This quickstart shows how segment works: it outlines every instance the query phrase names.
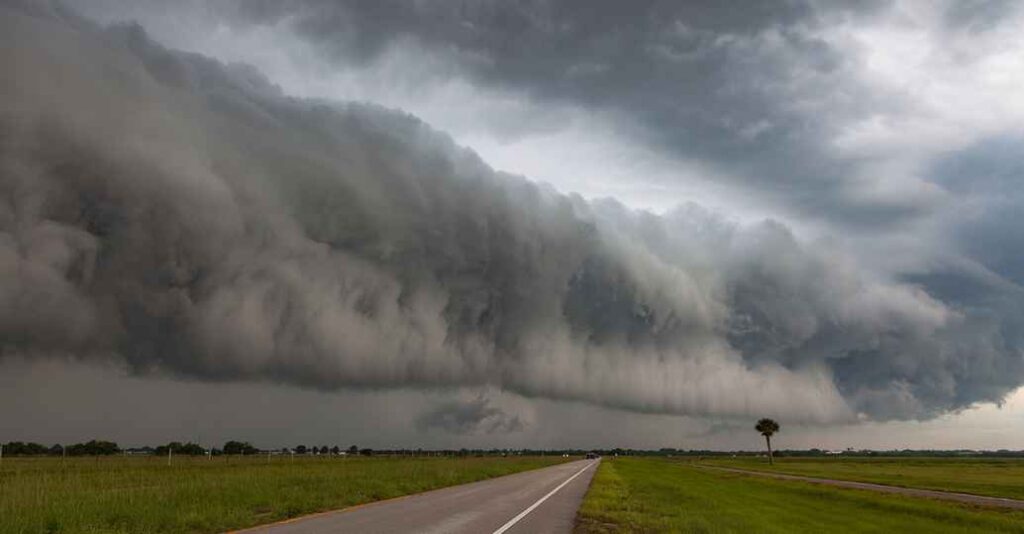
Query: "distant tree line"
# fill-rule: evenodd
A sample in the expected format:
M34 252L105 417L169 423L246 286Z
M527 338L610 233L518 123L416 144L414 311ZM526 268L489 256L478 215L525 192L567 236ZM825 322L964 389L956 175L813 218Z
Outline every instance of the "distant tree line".
M18 441L14 441L3 444L3 452L5 455L20 456L32 456L49 454L51 449L38 443L27 443ZM57 454L61 454L60 445L54 445Z
M850 448L842 450L829 450L817 448L810 449L787 449L774 451L775 457L822 457L831 456L854 457L977 457L982 458L1017 457L1024 457L1024 450L978 450L966 449L944 450L920 449L897 449L883 450L861 449L857 450ZM649 455L666 456L702 456L711 457L734 456L758 456L765 455L764 451L756 451L738 450L734 451L712 450L688 450L664 448L656 451L627 449L624 454L645 456Z
M167 444L159 446L153 449L153 454L160 455L166 455L169 453L173 455L190 455L195 456L207 454L207 450L197 444L192 442L182 443L174 441Z
M98 440L92 440L85 443L79 443L67 446L66 454L70 456L100 456L117 454L121 450L116 443L110 441Z
M169 450L172 455L194 456L207 455L251 455L263 453L304 455L393 456L435 456L454 457L571 455L580 457L591 451L605 457L620 456L677 456L710 457L763 455L764 451L732 451L665 448L655 449L606 448L602 449L424 449L388 449L378 450L353 446L344 449L338 446L316 446L298 445L292 448L261 450L248 442L231 440L219 448L205 448L194 442L172 442L155 447L148 446L122 449L113 441L91 440L87 442L66 445L56 444L48 447L39 443L16 441L1 443L3 456L105 456L123 453L166 456ZM878 456L883 457L1024 457L1024 450L911 450L859 450L849 449L835 451L813 448L809 449L790 449L774 451L775 456L802 457L829 456L864 457Z
M284 454L315 455L372 455L374 451L368 448L361 449L354 445L345 450L336 445L332 447L299 445L292 449L285 448L271 451L261 450L249 442L232 440L226 442L222 448L205 448L197 443L173 441L156 447L148 446L122 449L115 442L100 440L92 440L88 442L66 445L56 444L50 447L38 443L15 441L0 444L4 456L42 456L46 455L57 456L95 456L112 455L121 453L165 456L169 454L174 455L196 456L205 455L251 455L269 452Z
M17 456L34 456L41 455L94 456L118 454L121 450L116 443L102 440L92 440L87 442L68 445L55 444L50 448L38 443L14 441L2 444L4 455Z

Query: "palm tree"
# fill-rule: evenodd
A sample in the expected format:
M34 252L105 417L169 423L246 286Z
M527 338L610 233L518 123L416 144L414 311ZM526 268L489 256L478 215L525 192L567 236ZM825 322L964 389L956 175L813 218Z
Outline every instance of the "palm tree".
M765 437L768 451L769 462L773 465L773 459L771 445L771 436L780 430L780 425L772 419L768 418L763 418L758 421L755 427L755 429Z

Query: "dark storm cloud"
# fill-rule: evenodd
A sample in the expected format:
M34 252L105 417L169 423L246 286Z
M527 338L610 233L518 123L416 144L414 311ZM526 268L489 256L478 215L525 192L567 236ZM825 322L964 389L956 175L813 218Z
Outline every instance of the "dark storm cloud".
M488 168L479 158L411 116L375 107L289 98L255 69L164 49L133 24L100 30L59 10L5 8L0 23L0 62L6 70L0 89L0 337L5 355L121 359L137 374L162 373L213 380L273 381L329 390L347 387L496 387L528 396L578 400L637 411L724 415L786 413L789 420L842 421L860 412L879 419L927 417L1005 395L1024 380L1020 340L1004 334L1019 322L1020 310L981 299L968 306L924 290L939 282L897 281L864 269L858 259L826 244L804 244L779 221L739 226L693 205L660 216L631 210L612 201L590 203ZM480 400L423 416L433 427L510 430L514 421Z
M760 199L780 204L797 213L850 226L885 227L927 214L935 206L891 197L885 203L867 202L850 193L849 180L862 162L856 158L839 158L828 143L846 119L878 104L850 71L859 60L816 35L826 22L867 17L879 9L878 3L826 4L803 2L644 1L640 2L542 1L527 2L473 1L430 3L297 0L282 2L245 2L225 18L243 24L284 24L340 64L371 64L394 47L431 51L456 63L458 73L479 84L521 91L533 100L568 103L615 116L616 128L675 157L699 161L718 169L720 176L757 191Z
M500 408L493 406L490 400L482 395L475 399L467 401L453 401L440 404L420 414L416 419L416 426L421 430L439 429L449 433L463 435L506 433L522 431L526 426L518 415L510 415Z
M966 200L968 207L951 221L949 232L953 234L961 249L970 257L1007 280L1019 286L1024 285L1024 255L1020 254L1024 247L1024 228L1019 221L1024 199L1024 191L1020 185L1024 179L1024 156L1020 149L1024 140L1024 135L1015 132L983 139L962 150L940 158L932 164L931 179Z

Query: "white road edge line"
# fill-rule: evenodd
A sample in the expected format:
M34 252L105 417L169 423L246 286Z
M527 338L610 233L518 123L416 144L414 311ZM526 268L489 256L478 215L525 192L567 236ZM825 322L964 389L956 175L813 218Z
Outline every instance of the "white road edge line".
M530 506L511 519L501 527L493 532L493 534L503 534L549 498L593 465L599 460L594 460L559 485Z

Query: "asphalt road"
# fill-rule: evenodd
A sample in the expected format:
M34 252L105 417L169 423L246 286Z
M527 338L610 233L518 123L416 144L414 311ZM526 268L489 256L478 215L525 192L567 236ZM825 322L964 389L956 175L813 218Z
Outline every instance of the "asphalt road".
M787 480L794 480L847 488L866 490L942 500L959 502L973 505L1017 509L1024 509L1024 500L1020 500L971 494L933 490L894 486L845 480L831 479L749 470L716 466L708 466L700 465L701 468Z
M296 519L255 528L244 532L280 534L343 533L496 534L525 534L570 533L574 525L575 515L595 471L598 460L581 460L559 465L414 495Z

